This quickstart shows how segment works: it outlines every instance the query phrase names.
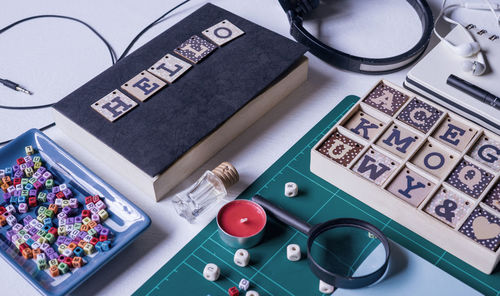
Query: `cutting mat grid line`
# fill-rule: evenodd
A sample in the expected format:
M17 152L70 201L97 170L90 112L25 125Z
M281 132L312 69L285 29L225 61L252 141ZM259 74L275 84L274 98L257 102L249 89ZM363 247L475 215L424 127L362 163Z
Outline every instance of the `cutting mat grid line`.
M417 253L431 263L445 270L484 294L500 296L500 284L441 249L403 227L394 221L363 204L332 185L313 175L304 164L309 165L309 151L338 121L360 98L350 95L314 127L262 175L240 195L240 198L249 198L256 194L261 194L267 198L283 189L283 178L295 173L302 183L299 187L316 188L329 196L320 204L314 202L309 210L314 210L307 221L309 222L330 208L337 206L339 202L373 221L384 233L388 234L390 238ZM139 295L152 295L155 291L162 295L162 286L165 282L172 281L174 276L186 279L200 278L200 289L206 294L205 288L213 286L227 294L227 290L218 283L222 280L236 285L240 278L248 278L252 286L263 295L302 295L297 286L284 284L272 269L274 262L278 255L283 255L288 244L294 240L298 240L305 244L307 236L294 229L281 226L285 231L280 238L280 242L269 253L270 257L264 259L261 264L241 269L233 264L232 257L234 252L220 242L215 222L212 222L154 275L134 294ZM223 261L220 265L223 277L218 281L212 282L204 280L202 273L203 267L197 269L195 260L204 264L208 262L201 252L213 257L214 260ZM347 266L352 274L354 267L362 260L364 251L371 251L370 247L371 239L363 248L360 256ZM184 274L183 264L193 271L196 276ZM317 290L317 279L314 285ZM304 263L305 269L308 263Z

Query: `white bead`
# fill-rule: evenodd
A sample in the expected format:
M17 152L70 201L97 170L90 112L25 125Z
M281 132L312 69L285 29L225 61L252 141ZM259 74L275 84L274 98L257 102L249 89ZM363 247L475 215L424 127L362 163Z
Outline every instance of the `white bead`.
M294 197L298 195L298 187L296 183L292 182L289 182L285 184L285 196L290 197Z
M220 274L220 269L217 265L212 263L208 263L205 267L203 271L203 275L207 280L211 281L215 281L219 278Z
M334 292L334 287L320 280L319 283L319 291L324 294L330 294Z
M259 293L253 290L248 291L246 292L245 296L260 296Z
M246 291L249 287L250 283L249 281L243 278L239 283L239 290L242 290Z
M301 253L300 246L296 244L291 244L287 246L287 259L291 261L299 261L301 258Z
M239 266L243 267L247 266L250 260L250 256L247 250L243 249L239 249L235 252L234 259L234 263Z

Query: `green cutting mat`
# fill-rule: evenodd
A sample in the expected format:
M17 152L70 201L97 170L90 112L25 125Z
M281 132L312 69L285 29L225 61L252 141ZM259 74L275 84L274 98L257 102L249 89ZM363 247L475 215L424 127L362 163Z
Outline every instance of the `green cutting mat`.
M316 176L310 172L310 150L360 98L354 96L348 96L303 137L249 187L238 198L248 199L256 194L260 194L300 217L313 224L339 217L353 217L365 220L377 226L391 239L486 295L500 295L500 273L497 269L493 275L487 275L477 270L431 243ZM251 281L251 288L263 295L311 295L311 291L318 291L318 281L309 270L306 260L291 262L286 259L286 246L291 243L296 243L306 250L306 235L270 219L266 227L266 235L261 243L250 250L251 262L248 267L240 268L233 263L234 250L223 244L218 236L215 219L205 228L141 287L136 291L134 295L227 295L227 289L238 284L242 277ZM221 276L217 282L206 281L201 274L206 263L216 263L221 269ZM291 199L283 196L284 184L290 181L296 182L300 190L298 197ZM363 260L361 256L344 263L346 268L353 269ZM357 247L361 249L367 246L364 242Z

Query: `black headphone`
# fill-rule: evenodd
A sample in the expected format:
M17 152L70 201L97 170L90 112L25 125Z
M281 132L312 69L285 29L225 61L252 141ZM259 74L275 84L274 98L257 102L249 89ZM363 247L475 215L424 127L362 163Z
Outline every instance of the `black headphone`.
M425 0L407 0L419 16L422 26L422 35L417 44L412 47L409 51L396 56L385 58L370 58L353 56L333 48L327 45L315 37L303 27L303 17L319 6L319 0L278 0L287 15L291 26L290 31L291 35L299 42L309 47L309 51L317 57L330 64L346 70L367 74L380 74L394 72L407 66L417 59L425 50L431 37L433 26L433 18L431 9Z

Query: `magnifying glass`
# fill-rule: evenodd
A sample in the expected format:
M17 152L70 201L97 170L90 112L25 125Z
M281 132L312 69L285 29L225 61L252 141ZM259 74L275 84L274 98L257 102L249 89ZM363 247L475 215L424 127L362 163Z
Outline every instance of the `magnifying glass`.
M344 288L348 289L359 288L370 285L380 279L386 271L390 254L390 249L388 241L384 234L376 227L365 221L352 218L342 218L330 220L316 225L311 225L289 213L260 196L256 195L252 199L279 220L288 225L307 235L307 258L311 270L320 280L337 288Z

